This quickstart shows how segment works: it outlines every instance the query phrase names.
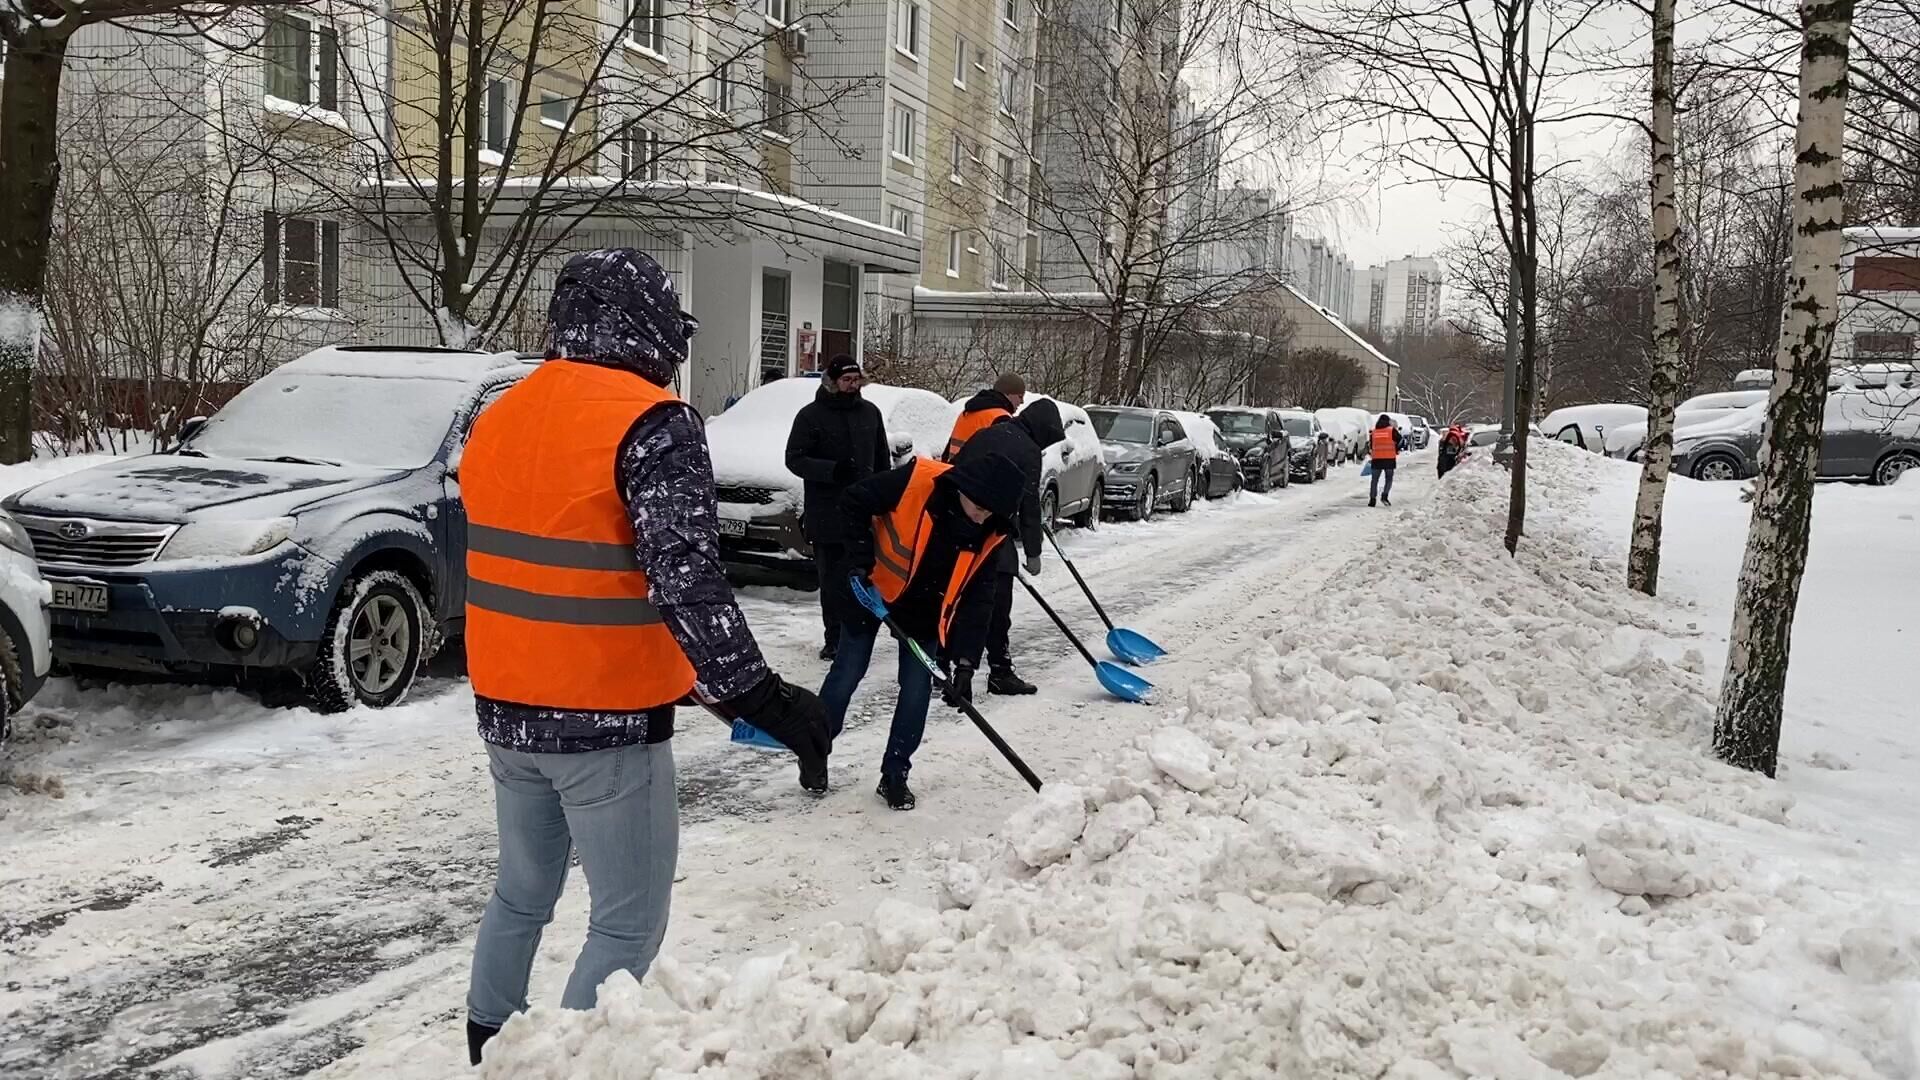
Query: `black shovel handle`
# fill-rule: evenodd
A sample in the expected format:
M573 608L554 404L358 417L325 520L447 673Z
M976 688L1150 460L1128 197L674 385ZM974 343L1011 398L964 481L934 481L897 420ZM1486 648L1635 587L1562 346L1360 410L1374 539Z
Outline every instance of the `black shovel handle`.
M1116 628L1075 565L1060 546L1051 529L1043 525L1043 529L1057 554L1083 592L1098 615L1110 631Z
M1022 575L1015 574L1019 581L1026 589L1032 598L1050 618L1090 665L1098 671L1098 662L1065 622L1042 596L1031 582Z
M1036 793L1042 789L1042 781L969 701L958 701L958 706L961 710L1029 785ZM922 663L929 671L935 691L944 691L948 681L940 672L938 668L900 628L889 614L882 621Z

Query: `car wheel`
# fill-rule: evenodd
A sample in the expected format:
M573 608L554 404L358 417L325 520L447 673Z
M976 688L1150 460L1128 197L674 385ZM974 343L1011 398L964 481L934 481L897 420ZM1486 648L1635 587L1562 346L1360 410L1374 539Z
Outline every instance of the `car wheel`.
M1041 497L1040 512L1041 524L1046 528L1051 529L1058 520L1059 498L1058 490L1056 485L1049 485Z
M1104 499L1104 482L1096 481L1091 493L1087 509L1070 519L1077 528L1097 528L1105 512Z
M338 597L307 684L318 711L335 713L359 705L382 709L402 701L417 676L429 635L424 602L415 586L397 571L376 571L351 579Z
M1170 498L1169 509L1176 514L1189 512L1195 497L1196 488L1193 477L1190 473L1186 481L1185 490L1179 495Z
M1136 520L1144 522L1150 520L1156 508L1158 500L1158 486L1157 475L1150 473L1144 480L1139 493L1134 515Z
M1873 482L1880 485L1890 485L1896 483L1907 470L1920 468L1920 456L1907 452L1896 452L1883 459L1876 468L1873 475Z
M1739 479L1739 466L1737 461L1729 455L1721 454L1712 454L1695 463L1692 471L1695 479L1710 481L1727 481Z
M1308 466L1304 471L1302 478L1303 482L1310 484L1315 483L1317 479L1315 466L1310 459Z
M0 744L4 744L11 735L12 716L25 705L24 681L21 677L19 662L19 651L10 634L0 629Z

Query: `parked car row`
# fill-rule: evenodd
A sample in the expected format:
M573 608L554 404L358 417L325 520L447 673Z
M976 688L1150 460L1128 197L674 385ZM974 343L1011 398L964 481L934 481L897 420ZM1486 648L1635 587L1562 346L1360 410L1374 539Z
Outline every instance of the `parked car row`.
M1837 373L1830 383L1824 415L1819 478L1825 480L1863 480L1880 484L1894 483L1905 471L1920 467L1920 386L1908 386L1905 372L1891 369L1863 374L1860 368ZM1695 396L1676 406L1672 471L1679 475L1706 480L1741 480L1756 475L1767 415L1768 390L1748 389ZM1538 425L1547 437L1629 460L1638 460L1646 437L1646 408L1627 404L1594 404L1554 410Z
M271 371L210 417L189 420L172 449L85 469L16 493L0 509L0 717L20 708L53 668L209 679L288 675L324 711L399 701L443 644L464 633L468 526L458 487L461 451L478 413L538 366L538 357L446 349L347 346L322 349ZM1091 527L1105 517L1145 517L1248 486L1264 489L1320 478L1350 450L1314 412L1229 406L1198 413L1058 403L1067 438L1043 451L1043 503L1049 520ZM817 392L815 378L793 378L761 386L707 424L726 560L806 570L812 554L801 528L801 482L784 468L784 446L795 415ZM881 409L895 464L944 450L959 404L919 389L871 385L863 393Z

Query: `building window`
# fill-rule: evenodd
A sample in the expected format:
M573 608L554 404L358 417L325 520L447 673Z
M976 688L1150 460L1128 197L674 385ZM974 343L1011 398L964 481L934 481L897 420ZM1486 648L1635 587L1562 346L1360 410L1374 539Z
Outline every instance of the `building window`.
M950 147L950 180L955 183L963 183L965 172L964 162L967 155L965 139L959 134L952 135Z
M553 91L542 91L540 99L540 120L543 125L565 131L571 122L573 104L572 99Z
M949 231L946 272L949 277L959 277L964 243L962 231L955 229Z
M789 21L791 0L764 0L763 13L767 20L779 26L786 26Z
M992 244L993 266L991 286L997 289L1006 289L1013 277L1012 261L1008 251L1009 245L1004 241L997 241Z
M1909 357L1913 355L1914 334L1878 332L1880 333L1860 333L1855 336L1853 352L1855 356L1874 356Z
M792 138L793 120L790 84L768 76L763 81L764 129L770 133L781 138Z
M625 179L656 181L661 178L661 165L663 156L661 135L657 132L637 125L629 125L622 134L620 142L620 176Z
M337 108L338 45L336 32L331 29L318 29L310 20L275 11L267 16L266 35L265 94L297 105L333 109Z
M791 279L785 271L762 268L762 284L761 355L760 360L761 376L763 381L770 377L786 377L789 373L789 332L791 321Z
M897 49L917 60L921 54L921 44L924 27L924 8L913 0L895 0L895 31L894 44Z
M1011 116L1016 114L1018 101L1018 71L1012 64L1002 64L999 92L999 106L1002 113Z
M1014 201L1016 182L1016 164L1014 158L1003 153L998 155L998 184L997 197L1004 202Z
M666 50L666 41L664 29L664 0L626 0L627 41L642 50L664 57Z
M1002 0L1002 20L1009 26L1017 30L1019 26L1020 5L1018 0Z
M504 155L509 135L510 110L507 104L507 85L504 80L487 80L480 97L482 142L483 151L497 156Z
M888 221L889 227L909 238L914 237L914 213L910 208L895 206L889 210Z
M958 88L965 89L967 85L967 75L969 47L965 37L956 37L955 44L955 64L952 79L953 85Z
M894 157L911 163L916 143L917 114L913 108L905 104L896 103L892 110L892 116L890 148Z
M337 222L305 218L284 217L267 211L264 215L264 294L268 303L287 306L337 308L339 304L339 227Z
M709 81L708 96L717 111L724 115L732 113L735 107L735 89L733 67L729 61L709 51L708 58L712 71Z

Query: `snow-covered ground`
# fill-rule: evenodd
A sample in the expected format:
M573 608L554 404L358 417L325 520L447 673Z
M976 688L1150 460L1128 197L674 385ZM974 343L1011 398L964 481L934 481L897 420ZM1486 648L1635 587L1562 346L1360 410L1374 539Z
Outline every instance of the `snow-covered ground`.
M1481 455L1435 486L1428 454L1410 459L1393 510L1367 510L1355 472L1066 541L1115 614L1174 650L1146 673L1163 688L1154 707L1103 699L1081 661L1022 603L1015 644L1041 695L984 707L1051 786L1036 800L965 721L938 707L915 771L918 811L889 814L870 795L891 697L879 662L834 757L835 794L818 803L799 795L786 760L727 747L721 727L689 718L678 737L684 845L667 950L644 988L618 984L595 1013L535 1011L496 1041L489 1075L783 1077L1652 1076L1908 1076L1920 1073L1920 781L1914 636L1920 633L1920 485L1821 489L1779 783L1721 768L1705 750L1744 522L1735 487L1674 482L1663 600L1619 588L1633 470L1551 444L1538 450L1531 534L1517 561L1498 554L1504 478ZM471 931L491 882L492 805L464 684L441 678L400 709L324 718L189 688L49 689L0 763L0 1009L0 1076L442 1077L464 1067L459 1023ZM745 607L777 668L817 682L817 616L805 595L752 590ZM536 963L534 1000L553 1002L584 929L585 890L575 882ZM1041 584L1090 637L1096 621L1051 559Z

